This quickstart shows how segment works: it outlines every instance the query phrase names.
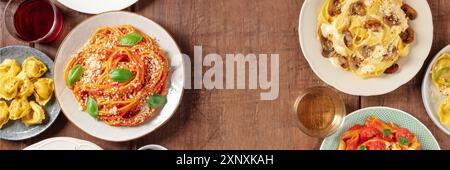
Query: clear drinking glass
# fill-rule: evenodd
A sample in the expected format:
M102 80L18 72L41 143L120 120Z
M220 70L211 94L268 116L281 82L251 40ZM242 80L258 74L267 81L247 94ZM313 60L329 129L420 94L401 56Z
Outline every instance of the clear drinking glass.
M14 37L20 40L31 43L48 43L52 42L58 38L62 30L63 24L63 19L62 15L59 10L51 0L10 0L7 4L4 11L4 23L8 32Z
M313 137L322 138L326 137L336 132L338 128L342 126L346 112L345 105L338 94L330 88L324 87L314 87L305 90L301 92L294 105L294 114L298 127L306 134Z

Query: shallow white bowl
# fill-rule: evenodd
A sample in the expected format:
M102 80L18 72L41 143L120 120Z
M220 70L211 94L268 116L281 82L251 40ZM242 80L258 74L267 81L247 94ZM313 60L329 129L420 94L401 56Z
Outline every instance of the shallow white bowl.
M169 33L156 23L142 16L127 12L109 12L92 17L86 20L73 29L67 36L59 48L55 62L55 72L54 76L55 84L55 93L63 112L66 116L72 122L82 130L95 137L105 140L119 142L132 140L143 136L155 130L169 120L179 105L183 92L183 86L185 78L184 65L183 59L180 51L176 43ZM93 119L88 113L81 111L73 93L65 84L63 72L71 56L79 51L89 40L98 27L123 25L130 24L139 30L154 38L166 54L170 62L170 67L171 71L169 76L167 100L167 104L157 113L155 117L141 125L136 127L116 127L110 126L100 121Z
M92 14L97 14L110 11L115 11L124 9L132 5L138 1L139 0L59 0L57 1L69 8L83 13Z
M396 74L383 76L364 80L349 72L343 70L334 66L326 59L322 56L321 51L322 47L316 37L317 33L317 19L323 0L306 0L303 5L300 15L299 22L299 28L300 42L303 53L310 66L317 76L328 84L345 93L352 95L367 96L382 95L393 91L409 81L419 72L430 51L433 39L433 22L431 10L426 0L404 0L418 11L418 18L410 22L416 33L416 39L408 56L404 57L398 62L400 69Z
M426 110L428 114L432 120L436 125L437 126L448 135L450 135L450 127L443 125L440 121L438 116L438 112L439 106L444 97L437 87L433 84L432 78L431 74L432 68L438 58L445 52L450 52L450 45L449 45L443 49L437 54L429 65L425 73L425 75L422 84L422 97Z

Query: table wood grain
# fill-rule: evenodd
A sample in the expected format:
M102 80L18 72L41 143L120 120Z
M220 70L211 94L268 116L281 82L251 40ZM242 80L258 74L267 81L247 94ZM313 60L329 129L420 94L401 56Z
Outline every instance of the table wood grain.
M146 136L130 142L118 143L103 141L90 136L79 129L61 114L55 123L44 133L32 139L18 142L0 140L0 149L21 149L31 144L50 137L68 136L91 141L106 149L134 149L147 144L160 144L172 149L318 149L322 139L311 138L304 134L296 127L292 112L294 100L302 90L313 86L326 85L312 71L304 58L300 48L298 34L298 19L303 0L141 0L126 10L140 14L155 21L164 27L175 38L183 53L194 56L194 46L198 45L203 47L203 54L216 53L224 56L229 53L280 54L280 97L273 101L261 101L258 96L263 90L186 90L181 105L170 121L161 128ZM436 127L428 116L423 106L420 91L421 82L424 74L423 69L413 80L392 93L380 96L368 97L353 96L340 93L349 113L358 109L371 106L389 106L409 112L426 124L436 137L443 149L450 149L450 138ZM450 42L450 2L443 0L428 0L432 9L435 30L433 46L429 58ZM50 44L27 44L44 52L54 58L59 45L71 29L91 15L82 14L59 5L64 15L64 30L62 36L56 41ZM9 36L2 22L0 36L0 46L25 44ZM0 9L4 9L6 1L0 0Z

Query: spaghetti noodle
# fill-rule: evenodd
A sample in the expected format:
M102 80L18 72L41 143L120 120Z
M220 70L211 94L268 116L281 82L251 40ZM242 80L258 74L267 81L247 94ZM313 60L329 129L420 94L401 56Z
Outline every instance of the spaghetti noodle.
M115 126L136 126L141 124L153 116L157 108L150 107L146 104L146 100L151 96L157 94L164 96L166 95L167 80L169 72L168 61L164 53L158 46L156 42L149 36L139 32L130 25L122 25L124 26L106 27L98 28L89 42L83 49L73 56L71 60L66 67L64 75L66 81L71 69L75 66L81 66L84 70L80 79L76 82L71 87L76 98L81 107L85 110L87 109L86 103L89 98L93 98L98 104L98 118L110 125ZM108 73L117 68L126 69L132 72L133 76L129 81L123 82L117 82L108 77ZM123 46L119 45L120 39L126 35L137 32L143 39L136 44L131 46Z

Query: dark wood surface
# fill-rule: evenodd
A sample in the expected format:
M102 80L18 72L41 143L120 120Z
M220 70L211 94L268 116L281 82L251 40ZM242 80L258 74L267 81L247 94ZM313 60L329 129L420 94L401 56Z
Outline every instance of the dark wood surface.
M263 101L259 99L260 90L186 90L179 109L168 123L154 132L142 138L130 142L118 143L103 141L90 136L79 129L61 114L55 123L44 133L32 139L18 142L0 140L0 149L21 149L31 144L50 137L68 136L92 141L105 149L134 149L147 144L161 144L170 149L318 149L322 140L305 136L296 126L292 113L294 100L303 89L319 85L325 85L311 70L301 52L298 37L298 16L304 0L145 0L141 0L126 10L138 13L155 21L167 29L175 39L183 52L193 57L195 44L203 46L203 54L217 53L223 56L228 53L280 54L280 97L273 101ZM423 70L410 82L390 94L372 97L351 96L341 93L348 112L371 106L389 106L409 112L422 121L435 135L443 149L450 149L450 138L438 129L427 115L422 103L420 88L423 75ZM435 31L431 57L450 42L450 2L443 0L429 0L433 13ZM59 45L70 30L83 20L91 16L68 9L60 5L64 15L64 32L58 40L51 44L27 44L44 52L54 58ZM16 40L8 34L2 22L0 36L0 47L24 43ZM0 0L0 10L4 8L6 1Z

